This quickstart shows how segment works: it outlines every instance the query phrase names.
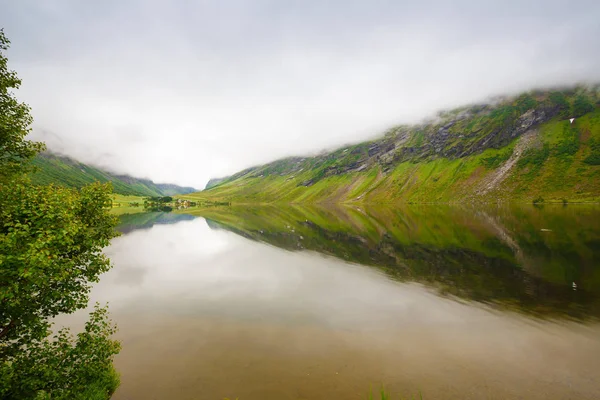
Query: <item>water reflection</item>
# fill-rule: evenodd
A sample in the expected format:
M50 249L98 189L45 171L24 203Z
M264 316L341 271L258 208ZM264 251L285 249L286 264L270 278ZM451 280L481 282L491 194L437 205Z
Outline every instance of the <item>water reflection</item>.
M299 207L215 208L201 211L211 228L228 230L247 238L290 250L312 250L356 263L378 267L397 280L423 283L436 288L439 293L510 309L541 317L583 319L600 316L600 208L583 206L512 207L479 209L439 206L412 206L400 209L344 207Z
M182 221L191 220L195 218L194 216L186 214L177 214L169 212L142 212L144 213L124 214L119 216L119 223L117 227L118 231L125 234L135 230L145 229L149 229L153 226L159 224L173 224Z
M203 210L206 219L181 214L122 216L124 235L117 237L106 251L115 265L92 290L91 301L109 302L112 317L118 325L123 349L115 363L123 381L113 399L210 399L237 398L244 400L287 399L363 399L369 387L384 383L393 393L408 395L422 390L425 399L596 399L600 390L597 374L600 363L600 326L590 319L597 315L598 271L598 212L585 208L469 211L465 209L412 207L408 209L311 208L230 208ZM493 311L487 304L522 311L528 315ZM70 315L72 325L83 324L86 314ZM560 323L529 317L533 315L560 318Z

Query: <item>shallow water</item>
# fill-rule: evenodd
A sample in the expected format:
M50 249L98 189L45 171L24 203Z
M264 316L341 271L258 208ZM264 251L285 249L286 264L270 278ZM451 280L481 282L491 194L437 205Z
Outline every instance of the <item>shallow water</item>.
M229 208L205 210L197 217L179 214L141 214L122 217L124 233L106 250L115 265L92 290L92 301L108 302L124 348L115 363L123 379L114 399L366 399L369 388L383 385L394 394L408 396L421 392L426 399L600 399L600 207L561 206L479 209L448 207L410 207L402 209L326 208ZM75 326L86 315L78 313L63 320Z

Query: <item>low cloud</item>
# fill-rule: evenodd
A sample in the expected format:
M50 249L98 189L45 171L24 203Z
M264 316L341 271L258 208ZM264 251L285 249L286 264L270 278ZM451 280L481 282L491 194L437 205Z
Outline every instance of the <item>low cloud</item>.
M52 132L62 151L84 161L104 164L114 170L159 181L202 187L210 177L227 175L252 165L288 155L314 153L322 149L372 137L393 124L418 121L438 110L536 87L600 80L600 1L520 1L484 2L478 1L372 2L261 1L193 2L128 1L84 2L61 0L41 2L0 0L5 31L13 43L8 60L24 81L18 96L31 105L35 119L34 137L44 138L43 131Z

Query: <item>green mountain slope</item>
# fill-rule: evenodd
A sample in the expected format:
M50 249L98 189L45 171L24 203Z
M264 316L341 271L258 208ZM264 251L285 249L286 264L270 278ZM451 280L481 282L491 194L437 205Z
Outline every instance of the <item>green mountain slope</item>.
M360 202L373 203L494 201L499 200L530 201L536 199L578 201L600 201L600 95L599 86L549 91L537 91L499 100L492 104L476 105L439 113L434 120L419 125L394 127L378 139L340 148L327 154L311 157L291 157L242 171L195 195L199 199L247 203L315 203ZM569 119L575 117L572 124Z
M158 196L191 193L196 189L189 187L182 187L170 184L156 184L150 180L134 178L126 175L118 175L110 173L99 168L84 164L70 158L53 154L48 151L37 156L32 162L36 169L31 175L33 183L40 185L54 184L62 186L79 188L94 182L112 182L114 192L123 195L148 196Z

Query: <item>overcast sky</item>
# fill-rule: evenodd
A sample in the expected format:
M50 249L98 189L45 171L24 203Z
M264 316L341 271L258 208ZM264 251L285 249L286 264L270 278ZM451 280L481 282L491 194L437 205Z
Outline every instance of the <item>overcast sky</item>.
M230 174L247 167L288 155L305 154L375 136L394 124L418 121L438 110L534 87L600 80L600 1L511 0L417 1L363 1L207 0L203 1L111 0L97 1L65 0L0 0L0 26L12 42L8 61L24 81L18 97L32 105L35 137L45 139L50 147L84 161L110 167L113 171L201 188L209 178Z

